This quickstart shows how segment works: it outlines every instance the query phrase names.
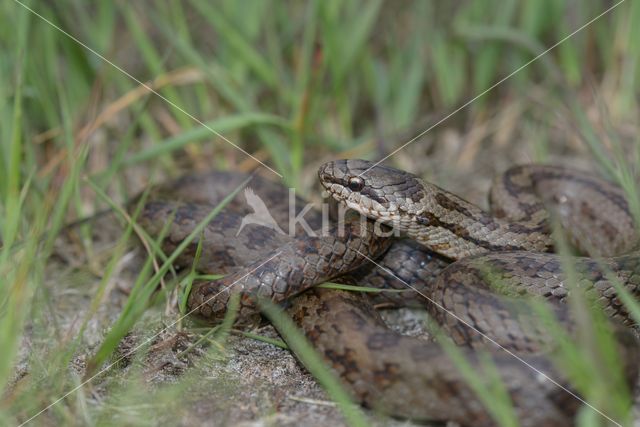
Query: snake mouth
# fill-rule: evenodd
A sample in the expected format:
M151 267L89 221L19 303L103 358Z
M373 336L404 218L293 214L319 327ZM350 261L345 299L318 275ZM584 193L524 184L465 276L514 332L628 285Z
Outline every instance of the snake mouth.
M363 203L359 194L353 193L346 195L341 192L337 192L331 191L331 186L327 190L330 196L348 208L367 218L376 222L382 223L387 225L394 226L401 222L401 216L398 212L390 211L379 205L370 203Z

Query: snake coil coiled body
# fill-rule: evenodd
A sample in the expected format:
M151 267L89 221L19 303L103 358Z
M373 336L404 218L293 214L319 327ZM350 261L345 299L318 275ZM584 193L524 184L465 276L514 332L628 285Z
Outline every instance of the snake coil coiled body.
M222 280L195 282L187 306L205 319L219 320L232 293L241 294L241 317L256 313L255 298L260 296L279 302L290 299L288 311L303 332L359 401L388 413L408 418L456 421L463 425L494 426L493 416L440 344L399 335L387 329L371 306L371 301L363 295L320 289L303 292L317 284L335 278L381 288L404 289L410 284L413 292L381 294L374 300L387 306L424 305L462 349L472 368L481 373L484 365L474 347L486 347L487 339L521 355L519 360L502 350L490 354L522 426L569 426L581 402L557 385L571 389L565 375L555 367L546 353L551 338L544 329L533 326L532 315L518 296L533 294L550 301L553 314L570 330L576 326L563 303L570 291L560 258L552 252L551 225L548 207L564 227L573 231L569 238L575 247L606 258L576 258L576 265L589 295L603 306L608 315L621 323L631 324L628 312L618 297L611 280L618 281L637 297L640 292L640 261L636 252L639 238L621 189L577 171L543 166L514 167L494 184L491 201L499 206L493 216L458 197L405 172L359 160L329 162L318 171L322 186L338 201L372 219L401 229L410 239L393 240L373 232L372 222L353 221L345 223L346 232L309 236L299 230L294 237L254 224L234 236L248 207L236 199L207 226L203 235L203 254L198 268L204 271L231 273ZM237 173L217 173L185 178L158 189L144 207L139 222L154 236L170 218L172 224L162 246L170 252L224 195L245 178ZM284 229L288 221L287 190L273 183L255 178L249 185L268 205L271 213ZM630 330L618 328L615 335L627 386L636 382L640 348ZM180 265L191 265L197 241L177 260ZM311 210L306 221L319 230L322 217ZM492 282L500 283L499 296Z

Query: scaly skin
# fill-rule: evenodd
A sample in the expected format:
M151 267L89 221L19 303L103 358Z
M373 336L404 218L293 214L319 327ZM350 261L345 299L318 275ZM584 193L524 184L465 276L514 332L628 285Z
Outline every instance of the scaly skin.
M242 203L232 203L230 212L219 215L206 229L203 242L204 256L198 268L211 272L236 272L218 281L195 283L187 306L208 320L219 320L232 291L241 294L241 317L256 312L255 299L259 294L278 302L298 294L320 282L343 275L340 280L385 288L404 289L409 283L416 291L399 294L380 294L374 300L385 305L425 305L457 343L471 348L482 344L483 337L455 318L459 318L513 351L539 351L545 342L544 331L536 331L515 295L530 293L557 303L564 301L568 293L558 259L554 254L534 254L523 250L552 250L548 233L548 215L537 210L543 203L536 196L520 194L578 177L564 188L590 189L587 200L607 199L606 209L590 210L583 201L567 202L561 193L548 196L565 210L560 212L570 225L580 212L609 235L616 231L628 232L624 238L591 237L586 248L596 242L609 242L601 247L601 254L627 250L637 244L637 236L630 226L628 208L615 187L571 170L531 166L506 173L491 197L504 203L496 218L455 196L429 184L427 192L419 178L387 167L372 175L371 170L363 175L364 186L356 192L340 186L372 165L363 161L339 161L323 167L320 172L321 182L338 201L365 206L367 215L391 208L382 218L399 217L398 223L410 237L427 236L418 239L422 245L435 242L428 250L408 240L391 241L366 232L373 226L369 222L360 230L356 221L350 223L344 236L326 235L312 238L300 233L294 239L254 225L236 237L241 215L247 213ZM422 419L458 421L461 425L494 426L493 418L439 345L399 335L384 328L365 296L325 290L310 291L292 299L288 312L358 400L397 416ZM508 354L499 352L492 355L522 426L569 426L580 402ZM208 212L207 208L189 202L192 191L198 203L216 204L220 194L202 196L202 185L218 188L209 175L184 179L173 193L169 186L145 206L140 218L142 225L156 235L166 220L174 218L164 243L165 250L172 250ZM592 292L612 317L628 322L628 316L597 261L584 257L576 262L584 277L595 282ZM637 253L603 260L625 287L637 295L640 276ZM638 344L627 330L616 330L627 383L632 384L637 376ZM564 386L571 387L544 354L522 356L531 364ZM263 200L283 204L284 191L274 184L258 180L251 184ZM475 372L482 372L482 365L474 349L465 349L465 354ZM501 284L508 297L497 295L486 281L488 272ZM555 316L569 328L571 324L563 305L554 303ZM177 262L188 266L195 251L195 242ZM276 208L271 212L282 227L286 222L282 209ZM375 259L379 267L366 266L366 258ZM588 214L605 210L604 220ZM328 171L340 176L328 182ZM312 212L310 223L318 220L319 214ZM173 202L173 194L179 194L181 203ZM444 313L437 306L442 306L456 317ZM233 173L233 183L244 178ZM486 253L504 249L510 253ZM219 173L215 182L225 181ZM281 254L265 263L275 253Z

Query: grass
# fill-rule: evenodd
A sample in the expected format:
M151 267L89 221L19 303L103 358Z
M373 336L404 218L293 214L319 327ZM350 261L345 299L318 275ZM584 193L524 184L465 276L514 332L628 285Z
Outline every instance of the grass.
M566 0L448 2L416 1L399 4L378 1L240 2L225 0L212 5L202 0L147 2L63 2L30 1L25 4L147 84L180 109L161 100L12 0L0 4L0 174L0 365L0 424L18 424L79 384L82 378L70 368L79 353L93 358L90 366L100 366L116 353L122 338L131 334L150 335L162 322L160 305L166 301L170 288L152 304L148 298L171 262L166 258L155 275L150 264L137 275L135 290L112 319L101 318L100 307L106 305L113 277L129 247L126 242L134 227L125 227L106 261L98 261L91 222L82 228L81 249L92 260L85 272L98 272L101 278L94 289L74 282L49 284L56 239L65 223L126 200L136 188L187 169L219 168L249 170L256 164L207 129L215 130L283 174L285 183L312 197L315 169L321 161L339 157L379 158L477 95L610 6L608 1L596 0L578 5ZM596 159L603 172L620 182L640 223L638 116L640 3L627 1L445 122L391 159L396 164L431 178L469 175L510 164L520 151L542 161L561 155ZM173 405L189 387L198 387L198 370L186 375L174 386L164 386L149 394L142 378L144 356L132 371L107 373L61 402L34 423L108 424L111 415L132 424L188 416ZM79 330L68 324L56 302L62 288L90 307L80 315ZM639 310L630 296L622 296L637 318ZM27 357L19 353L27 336L31 351ZM88 332L94 322L109 330L103 333ZM584 379L590 371L586 366L575 374ZM585 382L584 389L595 389L598 383ZM487 158L479 147L499 155ZM206 127L180 112L185 109ZM18 360L26 362L26 370L15 366ZM218 362L220 354L206 356Z

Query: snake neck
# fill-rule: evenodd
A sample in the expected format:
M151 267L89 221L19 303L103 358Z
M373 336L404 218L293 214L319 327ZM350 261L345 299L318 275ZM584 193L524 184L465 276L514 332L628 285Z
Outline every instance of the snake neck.
M454 260L491 251L508 251L521 250L539 252L548 252L553 250L553 242L548 231L547 214L542 212L527 222L512 222L495 217L473 204L432 184L423 182L426 197L421 209L412 214L411 224L406 230L408 235L435 252Z

